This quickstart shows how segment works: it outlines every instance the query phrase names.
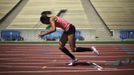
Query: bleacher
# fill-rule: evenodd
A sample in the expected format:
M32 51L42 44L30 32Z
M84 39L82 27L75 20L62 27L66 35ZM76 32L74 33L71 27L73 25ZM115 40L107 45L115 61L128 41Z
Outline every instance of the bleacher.
M101 29L104 30L101 26L97 26L102 23L100 23L95 19L93 20L94 22L89 21L89 19L87 16L87 12L85 12L85 10L81 1L82 0L74 0L76 1L70 0L28 0L28 1L24 7L15 18L10 25L8 25L6 29L12 30L16 30L21 32L23 37L26 38L28 39L26 40L39 40L38 36L37 38L37 33L38 35L40 31L45 30L46 26L46 25L41 24L40 20L39 22L40 15L42 11L52 11L52 15L56 15L61 9L67 9L67 11L63 17L64 18L70 22L75 25L76 29L77 29L82 32L81 35L85 37L83 38L89 40L87 39L93 38L90 40L94 40L96 36L97 30ZM134 1L132 0L90 0L97 12L104 21L109 28L109 29L113 31L116 30L133 30L134 28L134 18L133 14ZM22 0L0 0L0 9L1 7L0 17L5 16L4 14L6 14L13 9L16 4ZM119 35L115 35L113 36L118 36L123 35L119 32L121 31L118 31ZM52 38L49 34L49 38L53 39ZM93 17L93 15L89 15L92 17ZM99 34L103 36L105 35ZM100 33L102 33L101 30ZM46 38L47 37L43 38L46 39ZM109 38L108 36L107 40ZM7 13L2 13L5 12ZM25 34L26 33L28 34ZM88 34L90 35L87 35Z
M87 17L85 13L80 0L74 0L76 1L70 0L29 0L28 2L19 14L20 15L17 15L13 22L8 26L8 29L38 29L36 28L41 29L43 29L47 26L41 24L40 22L39 24L41 25L39 25L36 27L34 26L38 23L40 15L42 11L43 11L47 10L52 11L52 15L56 15L61 9L67 9L67 13L65 14L63 18L64 18L72 23L77 27L75 28L86 29L93 29L91 25L88 21Z
M20 0L0 0L0 21L14 8L17 4L18 2L19 4Z
M77 29L94 29L92 25L92 24L89 23L88 19L81 3L81 0L74 0L76 1L68 0L48 0L50 1L46 0L29 0L26 4L24 8L23 8L12 22L10 25L8 25L6 29L13 30L17 30L21 32L23 37L24 37L25 40L31 40L31 39L35 41L36 40L40 40L37 36L37 35L40 31L45 30L45 28L48 26L41 24L41 22L39 20L41 12L44 11L52 11L52 15L56 15L61 9L67 9L67 11L63 17L64 18L76 26ZM49 35L48 36L50 37L46 37L52 40L53 38ZM25 34L25 31L27 31L27 34ZM79 35L78 38L80 38ZM30 39L29 37L30 35ZM36 31L37 30L39 31ZM28 33L29 32L31 33Z
M95 8L99 14L105 22L110 29L113 30L119 30L117 29L123 30L121 29L125 30L123 29L127 30L132 29L130 30L134 29L134 15L133 11L134 13L133 7L134 9L134 0L91 0L92 3Z

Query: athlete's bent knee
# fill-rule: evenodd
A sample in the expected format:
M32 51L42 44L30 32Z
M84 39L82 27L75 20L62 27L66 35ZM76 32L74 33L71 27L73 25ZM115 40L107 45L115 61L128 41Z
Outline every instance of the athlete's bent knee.
M64 46L60 45L59 44L59 48L60 50L64 49Z

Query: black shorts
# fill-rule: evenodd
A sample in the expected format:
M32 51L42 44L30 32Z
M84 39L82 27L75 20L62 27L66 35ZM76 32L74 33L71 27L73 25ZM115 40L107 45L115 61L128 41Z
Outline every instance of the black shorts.
M65 45L66 44L68 40L67 36L71 34L75 35L75 31L76 31L75 27L71 24L68 31L64 31L60 39L60 41L64 47Z
M70 35L71 34L75 34L76 30L74 25L71 24L68 31L64 31L63 34Z

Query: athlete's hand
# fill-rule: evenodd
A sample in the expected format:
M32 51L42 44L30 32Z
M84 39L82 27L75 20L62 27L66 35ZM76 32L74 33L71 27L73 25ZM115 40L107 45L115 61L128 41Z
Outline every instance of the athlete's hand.
M43 37L45 35L41 32L42 33L38 34L39 37Z

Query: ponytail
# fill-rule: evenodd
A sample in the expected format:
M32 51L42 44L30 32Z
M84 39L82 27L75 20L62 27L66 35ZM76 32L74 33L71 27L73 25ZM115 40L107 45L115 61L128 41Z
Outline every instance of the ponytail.
M50 12L52 11L43 11L41 14L42 16L46 16L53 13Z

